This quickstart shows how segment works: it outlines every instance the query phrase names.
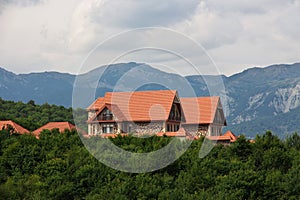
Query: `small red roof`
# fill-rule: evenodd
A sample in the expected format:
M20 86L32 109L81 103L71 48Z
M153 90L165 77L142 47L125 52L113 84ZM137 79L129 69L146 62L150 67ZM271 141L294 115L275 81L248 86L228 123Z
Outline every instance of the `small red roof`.
M222 136L226 136L230 137L230 142L235 142L237 140L237 136L229 130Z
M71 130L75 129L76 131L76 127L72 124L68 122L50 122L45 125L41 127L34 131L33 130L33 134L37 136L44 130L60 129L59 130L59 132L64 132L66 130Z
M9 128L7 127L10 126L14 129L14 133L24 134L29 133L29 131L18 124L14 122L11 120L3 120L5 121L0 121L0 130L5 129Z
M210 140L226 141L229 141L231 143L236 141L237 140L237 136L234 134L229 130L223 135L219 136L207 136L206 138Z
M209 124L213 123L220 97L196 97L194 98L180 98L181 103L184 113L186 121L185 123L188 124Z
M167 120L175 97L177 92L173 90L159 90L155 91L146 91L124 92L107 92L104 97L99 98L86 109L98 111L97 116L106 106L113 113L118 120L125 121L156 121Z

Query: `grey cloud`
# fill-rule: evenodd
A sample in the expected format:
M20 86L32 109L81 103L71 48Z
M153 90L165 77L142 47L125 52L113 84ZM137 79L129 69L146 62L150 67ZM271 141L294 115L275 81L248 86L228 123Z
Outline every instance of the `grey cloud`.
M24 7L29 6L33 6L37 4L46 2L48 0L1 0L0 3L0 15L6 7L7 6L12 5Z
M45 0L4 0L0 1L3 2L0 4L6 5L11 4L21 6L30 6L40 3L47 1Z
M216 10L220 12L237 12L245 14L261 14L269 11L275 8L287 6L298 0L250 0L252 1L246 0L229 0L223 1L215 0L211 0L209 1L205 1L209 8L213 10Z
M114 0L110 0L99 6L95 7L92 17L96 22L110 26L114 26L122 28L133 28L149 26L163 26L172 24L192 16L196 9L199 2L198 0L191 0L187 1L177 0L166 0L162 1L160 0L142 1L126 0L120 1Z

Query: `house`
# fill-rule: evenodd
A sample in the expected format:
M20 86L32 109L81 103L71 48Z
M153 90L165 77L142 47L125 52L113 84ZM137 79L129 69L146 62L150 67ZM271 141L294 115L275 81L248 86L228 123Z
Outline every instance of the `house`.
M182 127L190 134L194 136L220 136L222 133L222 128L227 125L220 98L221 97L197 97L193 98L179 98L182 106L186 121L182 123Z
M29 131L18 124L11 120L4 120L0 121L0 130L13 128L11 129L11 133L14 133L25 134L29 133Z
M158 91L146 91L124 92L107 92L104 96L97 99L87 108L88 116L88 135L114 134L127 133L133 133L137 135L152 135L156 134L159 136L165 135L169 136L172 135L180 137L221 135L223 126L225 126L226 122L220 98L216 97L179 98L177 91L171 90L160 90Z
M75 126L72 124L68 122L50 122L48 123L43 126L39 128L34 131L33 130L33 134L37 137L39 137L40 133L44 130L49 130L51 131L53 129L58 129L60 133L61 132L64 132L66 130L77 130Z
M88 134L93 135L117 133L133 133L137 135L153 135L160 132L175 132L179 130L182 121L185 121L177 91L171 90L160 90L158 91L146 91L124 92L107 92L104 97L99 98L87 108L88 114Z

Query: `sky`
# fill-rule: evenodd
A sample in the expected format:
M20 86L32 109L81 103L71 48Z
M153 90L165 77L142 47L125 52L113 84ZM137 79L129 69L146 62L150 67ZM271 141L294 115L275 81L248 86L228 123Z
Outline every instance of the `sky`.
M121 62L128 62L132 61L146 63L163 70L184 75L200 73L205 74L224 74L228 76L252 67L284 63L294 63L300 61L300 0L202 0L163 0L69 0L65 1L57 0L0 0L0 66L12 72L19 73L50 71L66 72L75 74L85 72L102 65Z

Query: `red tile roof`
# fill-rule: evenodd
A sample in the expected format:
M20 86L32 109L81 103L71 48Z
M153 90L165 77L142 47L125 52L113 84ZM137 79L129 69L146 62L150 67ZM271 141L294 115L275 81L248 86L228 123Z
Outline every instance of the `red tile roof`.
M105 104L104 99L104 97L100 97L94 101L87 109L87 111L91 111L93 110L97 111L98 110Z
M197 97L193 98L180 98L181 103L184 113L186 121L185 123L188 124L209 124L213 123L218 104L220 98L218 97Z
M230 131L227 131L224 135L218 136L207 136L206 138L210 140L225 141L227 141L231 143L236 141L237 140L237 136Z
M98 110L98 115L101 111L105 107L112 110L111 111L115 116L118 120L125 121L159 121L168 119L171 108L173 102L177 92L172 90L160 90L156 91L146 91L124 92L107 92L104 97L98 98L93 104L88 107L88 110Z
M5 129L7 129L9 125L10 126L14 129L15 134L16 133L23 134L29 133L29 131L18 124L14 122L11 120L3 120L5 121L0 121L0 130Z
M235 142L237 140L237 136L229 130L222 136L226 136L230 137L230 142Z
M44 130L60 129L59 130L59 132L64 132L66 130L71 130L75 129L76 131L76 127L72 124L68 122L50 122L45 125L41 127L34 131L33 130L33 134L37 136Z

